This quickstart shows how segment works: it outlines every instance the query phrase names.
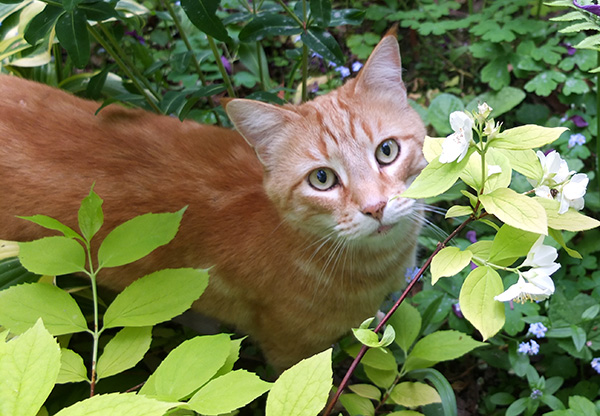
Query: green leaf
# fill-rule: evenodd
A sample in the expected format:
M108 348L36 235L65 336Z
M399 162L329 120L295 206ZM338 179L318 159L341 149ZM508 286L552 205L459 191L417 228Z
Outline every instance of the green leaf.
M192 397L188 403L191 409L203 415L217 415L229 413L244 406L263 394L271 388L271 384L260 379L257 375L244 370L237 370L214 379L209 382L204 386Z
M483 185L484 194L490 193L496 189L508 187L511 181L512 171L508 158L498 150L492 148L487 150L486 157L486 170L485 175L482 175L482 164L481 155L475 151L470 157L468 163L460 177L465 183L477 191L481 190ZM489 175L489 169L491 165L499 166L502 171L499 173ZM482 178L486 178L484 184L482 184Z
M115 267L131 263L144 257L157 248L170 242L175 236L178 230L182 216L186 208L173 213L147 214L138 216L118 226L108 234L102 243L98 251L98 257L99 267Z
M370 381L380 388L387 389L393 385L398 375L398 369L390 370L380 370L363 364L363 366L365 373Z
M504 291L502 280L496 271L489 267L478 267L469 274L461 289L459 297L459 302L461 310L466 319L480 332L484 340L486 340L495 335L503 327L505 320L504 304L496 301L493 298Z
M595 34L597 35L587 36L580 42L576 45L575 44L575 48L580 49L588 49L597 50L597 49L600 45L600 34Z
M456 247L446 247L438 252L433 258L431 263L432 285L433 285L442 277L447 277L456 275L463 269L468 266L472 258L472 253L467 250L463 251Z
M24 35L25 40L31 45L35 45L50 34L60 16L65 12L63 8L50 5L46 5L43 11L30 20L25 30Z
M590 217L586 216L571 208L566 212L560 215L558 211L560 204L558 201L545 198L535 197L534 199L544 208L548 218L548 226L556 230L563 230L576 232L595 228L600 225L600 221Z
M558 86L558 85L566 80L566 76L564 74L554 71L545 71L538 74L532 79L526 83L524 87L526 91L530 92L534 92L540 96L545 97L551 94Z
M510 75L508 69L508 63L505 57L500 57L494 59L484 66L481 71L481 77L482 81L488 83L493 90L500 90L510 84Z
M219 6L220 0L182 0L181 5L191 22L199 29L203 32L223 42L229 43L231 40L224 25L216 15L217 10Z
M385 348L369 348L365 354L362 360L362 364L379 370L390 371L396 371L398 367L394 356L389 349Z
M328 32L318 28L313 27L301 34L301 39L305 45L309 47L313 51L318 53L327 60L333 62L338 65L344 65L345 57L339 45L334 37Z
M46 275L53 276L85 271L85 266L86 256L83 247L76 241L68 237L56 236L44 238L30 242L19 243L19 260L24 267L31 272L41 275Z
M90 56L90 42L87 27L87 20L84 10L76 9L70 13L66 13L60 16L55 27L57 37L61 44L67 51L74 65L78 68L84 68L88 63Z
M310 0L310 9L311 15L314 19L314 23L318 26L322 28L328 26L330 22L331 18L331 14L332 8L330 0Z
M476 348L485 345L485 343L479 342L467 335L458 331L452 330L439 330L424 337L417 342L408 356L405 366L405 371L410 371L419 368L424 368L433 366L437 362L452 360L458 358Z
M362 397L378 401L381 399L381 391L376 387L372 385L368 384L356 384L348 386L351 391Z
M508 112L519 105L524 100L526 96L525 92L521 89L509 86L505 86L500 91L489 91L479 95L469 102L466 108L469 111L476 110L478 104L487 103L493 110L490 115L490 117L495 118L499 117L499 116Z
M585 18L584 14L578 11L572 11L556 17L551 18L550 20L553 21L568 21L585 20Z
M420 314L416 308L406 302L403 302L394 313L388 323L393 326L395 330L395 343L407 353L420 332L422 320Z
M85 239L89 242L101 227L103 223L104 219L102 208L103 200L94 192L92 187L88 196L85 197L82 202L78 214L78 220L80 229Z
M373 403L368 399L360 396L356 394L342 394L339 399L340 402L349 414L351 416L374 416L375 410Z
M88 381L87 370L81 356L75 352L71 350L63 348L61 351L61 362L60 369L56 383L60 384L84 381Z
M101 0L98 1L86 2L82 4L80 3L78 7L79 9L84 11L88 20L96 21L100 22L118 16L118 15L115 9L116 3L114 2L108 2Z
M474 148L470 148L466 156L459 162L443 163L439 162L439 158L434 160L427 165L407 190L402 193L400 197L411 198L427 198L439 195L449 189L456 181L467 164L472 153L474 152Z
M438 371L432 368L428 368L424 369L414 370L410 373L410 378L425 379L429 381L437 391L441 398L441 406L444 412L444 416L457 416L458 414L456 399L453 388L447 379Z
M377 335L374 331L370 329L356 328L352 328L353 333L357 340L364 345L371 347L379 347L379 339Z
M150 326L171 319L187 310L191 305L204 291L208 283L208 270L186 268L180 269L166 269L153 273L135 281L116 297L114 301L108 307L104 316L104 326L107 328L123 326Z
M508 159L512 168L526 177L532 179L542 178L543 172L539 160L535 152L530 149L520 150L500 149L499 151L505 155Z
M562 93L567 96L573 94L582 95L587 93L591 90L585 80L573 77L570 77L565 81Z
M568 400L569 408L573 410L581 412L585 415L590 415L599 414L593 402L591 402L588 398L581 396L570 396Z
M414 408L434 403L441 403L441 399L437 391L432 387L426 384L418 382L403 382L394 387L390 394L390 398L394 403L405 406L410 408Z
M474 213L473 212L473 208L470 206L453 205L445 214L445 218L453 218L463 216L469 216Z
M63 7L68 13L71 13L77 6L82 0L64 0L62 1Z
M278 14L273 14L269 13L256 16L241 30L238 37L241 42L249 42L258 41L268 36L296 35L301 33L302 29L292 17Z
M87 325L85 318L74 299L66 292L55 286L43 283L30 283L11 287L0 292L0 324L14 333L19 334L24 332L35 324L39 318L43 320L47 330L55 336L86 331Z
M82 238L79 234L69 227L63 224L59 221L55 219L48 216L42 215L35 215L33 216L17 217L29 221L48 229L52 230L59 231L64 234L64 236L71 238Z
M580 253L575 250L572 249L567 246L562 235L561 231L553 229L554 228L549 228L549 235L566 251L569 256L578 259L583 259L583 258Z
M238 360L239 356L240 347L242 342L245 338L238 338L240 339L231 340L230 347L230 351L228 357L223 365L215 375L217 377L225 374L230 372L233 368L236 361Z
M449 115L455 111L460 111L464 109L464 105L460 99L452 94L443 93L436 96L431 102L427 114L429 120L439 135L447 135L453 132L449 122Z
M480 200L486 211L494 215L505 223L517 228L539 234L547 235L548 222L546 212L542 206L535 200L526 196L519 194L511 189L505 188L500 188L488 194L480 196Z
M423 148L423 153L428 163L430 163L441 155L442 151L442 144L445 138L437 138L426 136L424 141Z
M0 291L1 291L15 285L23 283L29 283L37 281L40 276L27 271L24 267L22 267L17 257L11 257L0 261ZM2 245L0 242L0 252Z
M157 400L133 393L110 393L112 394L97 395L85 400L78 402L71 406L63 409L54 415L57 416L101 416L105 415L118 416L122 415L133 416L163 416L167 410L176 407L179 403L172 403L162 402Z
M294 416L315 415L324 408L332 385L331 349L329 349L300 362L284 372L277 380L272 387L267 399L266 410L266 416Z
M35 416L43 404L53 388L60 369L60 349L57 343L50 333L44 327L42 321L38 320L33 327L18 337L0 346L0 398L0 415L15 416Z
M97 363L97 379L105 378L122 372L133 367L142 359L149 348L152 338L152 327L148 326L146 327L127 327L118 332L108 343L104 348L104 350Z
M524 256L526 256L535 241L539 238L539 234L533 233L512 227L510 225L504 224L494 238L490 253L489 261L493 263L500 260Z
M525 125L505 130L500 133L490 142L490 146L495 148L515 150L523 150L537 148L553 142L563 133L568 129L564 127L556 127L552 128L533 125Z
M336 27L344 25L358 25L362 24L366 11L357 9L338 9L332 11L331 20L329 24L330 27Z
M230 337L224 333L210 336L198 336L184 342L170 352L141 389L139 393L168 400L179 400L189 396L213 377L226 361L230 350Z

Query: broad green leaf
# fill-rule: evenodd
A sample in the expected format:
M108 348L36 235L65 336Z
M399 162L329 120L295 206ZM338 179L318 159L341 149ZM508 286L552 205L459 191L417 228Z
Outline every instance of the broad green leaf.
M517 228L539 234L547 235L548 222L546 212L542 206L535 199L519 194L511 189L505 188L499 188L488 194L480 195L480 200L486 211L494 215L505 223Z
M43 215L33 215L35 216L17 217L29 221L48 229L52 230L59 231L64 234L64 236L71 238L82 238L79 234L69 227L63 224L59 221L51 217Z
M223 42L230 42L231 40L224 25L216 14L217 10L219 6L220 0L182 0L181 5L191 22L199 29L203 32Z
M400 195L406 198L426 198L436 196L448 190L456 181L467 164L470 157L475 148L471 148L463 159L458 163L454 162L448 163L441 163L438 158L429 163L407 190Z
M322 28L328 26L330 22L331 18L331 14L332 8L330 0L310 0L310 11L316 25Z
M430 163L441 155L442 151L442 144L445 138L437 138L426 136L424 141L423 148L423 152L424 156L428 163Z
M356 394L342 394L339 399L340 402L350 416L375 416L375 409L373 403L369 399Z
M395 339L396 344L406 352L409 350L420 332L422 320L420 314L416 308L406 302L403 302L394 313L388 323L394 327L396 336Z
M81 356L75 352L71 350L63 348L61 351L61 364L56 383L60 384L84 381L88 381L87 370Z
M292 17L278 14L273 14L269 13L267 14L259 15L255 17L243 28L239 34L239 40L243 42L249 42L258 41L268 36L276 36L300 34L303 30Z
M525 98L526 96L525 92L520 89L509 86L506 86L498 91L489 91L479 95L472 100L465 108L469 111L476 110L478 104L487 103L493 110L489 117L496 118L518 106Z
M510 75L508 69L508 63L505 57L499 57L492 60L481 69L481 77L482 81L488 83L493 90L500 90L510 84Z
M431 264L432 284L433 286L442 277L446 277L453 276L460 272L463 269L468 266L472 258L472 253L467 250L463 251L456 247L446 247L437 253L432 260Z
M104 326L108 328L122 326L150 326L171 319L187 310L191 305L204 291L208 283L208 271L199 269L184 268L180 269L166 269L153 273L135 281L121 292L109 306L104 316Z
M50 333L44 327L42 321L38 320L33 327L18 337L1 346L0 351L0 414L8 416L35 416L47 398L55 384L60 368L60 349L57 343Z
M74 65L78 68L82 68L86 66L90 57L90 42L87 27L87 20L84 10L76 9L71 12L67 12L59 17L55 27L57 37L61 44L67 51Z
M444 93L438 95L432 100L428 109L428 118L438 134L443 136L451 134L452 132L449 121L449 115L455 111L460 111L464 109L464 105L460 99L452 94Z
M570 396L568 400L569 408L573 410L578 411L585 415L591 415L598 414L595 404L586 397L574 395L575 396Z
M539 238L539 234L533 233L512 227L510 225L504 224L494 238L490 253L489 262L494 263L499 260L524 256L526 256L535 241Z
M11 257L0 260L0 291L16 285L18 284L35 282L39 279L39 275L37 275L28 271L23 267L21 265L19 261L16 257ZM0 252L2 245L0 242Z
M403 382L394 387L390 394L390 398L393 402L410 408L414 408L434 403L441 403L441 399L437 391L432 387L426 384L418 382Z
M155 214L151 213L138 216L118 226L108 234L102 243L98 251L99 267L114 267L124 265L140 259L147 255L157 248L168 243L175 237L185 208L177 212Z
M191 409L203 415L217 415L229 413L244 406L263 394L271 388L271 384L260 379L257 375L244 370L237 370L214 379L210 381L204 386L192 397L188 403Z
M386 416L424 416L424 414L416 411L410 410L400 410L402 411L398 411L391 413L390 413Z
M394 326L389 325L387 326L386 326L380 342L380 346L385 347L389 346L394 340L395 338L395 331L393 327Z
M387 389L392 386L396 379L398 375L398 369L390 370L382 370L365 365L363 366L365 373L370 381L380 388Z
M473 208L469 206L454 205L449 209L448 210L445 215L445 218L453 218L463 216L469 216L474 213L473 212Z
M116 3L99 0L100 1L87 2L79 4L78 8L84 11L88 20L96 21L100 22L118 16L115 9ZM122 6L124 2L120 2L119 6Z
M69 13L73 11L82 0L64 0L62 1L63 7Z
M372 329L360 328L352 328L352 331L357 340L364 345L371 347L377 347L379 343L379 339L376 333Z
M36 44L44 38L49 35L50 32L54 27L59 17L65 12L63 8L47 4L43 11L37 15L28 23L24 33L25 40L32 45Z
M107 344L97 362L97 379L105 378L122 372L133 367L142 359L149 348L152 338L152 327L148 326L146 327L127 327L118 332Z
M595 228L600 225L600 221L590 217L586 216L571 208L566 212L560 215L558 211L560 204L558 201L545 198L535 197L534 199L544 208L548 218L548 227L558 230L574 231L572 232L587 230Z
M551 70L549 71L544 71L535 76L535 77L526 83L524 87L526 91L533 92L538 95L544 97L550 95L553 91L557 89L559 84L565 82L567 78L565 74L561 72Z
M71 406L63 409L54 415L57 416L104 416L108 415L115 416L163 416L167 410L176 407L179 403L170 403L161 401L132 393L110 393L112 394L97 395L85 400L78 402Z
M301 34L301 41L313 51L318 53L327 60L333 62L338 65L343 65L345 57L336 39L328 32L318 28L313 27Z
M445 416L457 416L458 412L456 398L453 388L449 381L438 371L432 368L424 368L426 369L414 370L408 375L412 378L417 378L418 380L425 379L429 381L440 395L442 408Z
M405 371L410 371L419 368L429 367L438 362L452 360L458 358L476 348L485 345L485 343L479 342L467 335L458 331L452 330L439 330L424 337L417 342L408 356L405 366ZM431 364L424 367L425 363Z
M86 254L80 243L73 239L61 236L52 236L29 242L19 243L19 260L24 267L31 272L41 275L48 275L53 276L85 271Z
M180 400L190 395L212 378L223 365L228 357L230 349L230 338L225 333L211 336L199 336L184 342L176 348L165 358L139 392L148 396L154 396L166 400Z
M65 291L53 285L42 283L30 283L11 287L0 292L0 324L17 334L23 333L34 325L41 317L48 331L55 336L86 331L87 325L85 318L74 299Z
M365 354L361 362L365 365L376 369L388 371L392 371L397 369L397 364L395 360L394 356L391 351L386 348L369 348Z
M87 197L85 197L82 202L78 214L78 219L80 230L87 241L90 241L101 227L103 223L104 219L102 208L103 201L92 189Z
M230 351L228 357L223 365L215 375L217 377L225 374L230 372L233 368L235 363L239 357L239 353L241 344L245 337L240 339L231 340L230 347Z
M362 24L366 11L357 9L338 9L332 11L331 18L329 25L331 27L336 27L344 25L358 25Z
M266 416L294 416L315 415L323 409L326 403L332 384L331 354L333 350L329 349L300 362L284 372L273 385L267 399L266 410Z
M360 396L370 399L378 401L381 399L381 391L376 387L372 385L368 384L356 384L348 386L348 389Z
M496 301L493 298L504 291L502 279L496 271L489 267L479 267L471 272L463 284L459 297L459 302L461 310L466 319L480 332L484 340L486 340L495 335L503 327L505 320L504 304Z
M568 128L562 127L556 127L552 128L533 125L525 125L505 130L497 135L496 138L490 141L490 146L501 149L518 150L524 150L538 148L555 141Z
M497 149L507 157L512 168L526 177L532 179L537 179L542 177L543 173L539 160L535 152L530 149L521 150Z

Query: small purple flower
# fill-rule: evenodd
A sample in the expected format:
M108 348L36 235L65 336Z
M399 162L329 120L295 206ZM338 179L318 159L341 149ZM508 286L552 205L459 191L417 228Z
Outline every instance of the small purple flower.
M311 57L312 58L323 59L322 55L320 55L320 54L316 52L312 52Z
M576 1L578 0L573 0L573 4L577 7L595 15L600 16L600 5L595 4L585 5L581 5Z
M600 373L600 357L596 357L598 358L594 358L591 362L591 366L596 372Z
M567 53L569 56L573 56L576 52L577 51L570 43L566 43L562 45L567 49Z
M528 341L530 342L524 342L520 343L517 352L523 354L531 355L535 355L539 353L540 348L538 343L533 340Z
M416 267L410 267L406 269L405 275L405 279L407 283L410 283L414 278L420 269L419 268L419 267L414 266Z
M134 38L142 45L144 45L146 44L144 39L142 36L138 35L136 31L126 31L125 34Z
M335 71L339 72L342 78L342 79L349 76L350 74L350 69L346 67L342 66L338 66L340 67L335 67Z
M530 355L537 355L539 352L540 348L539 344L535 341L534 340L530 340L531 350Z
M315 81L315 82L310 85L309 87L309 91L312 93L317 93L319 89L319 83Z
M530 324L529 328L528 333L533 335L537 338L544 338L545 336L546 331L549 330L540 322L536 322L538 323L534 323Z
M221 56L221 61L228 75L231 75L232 73L232 67L230 62L225 56Z
M457 302L452 305L452 309L454 313L457 317L461 319L465 317L464 316L462 313L460 306L461 305Z
M536 400L542 397L543 396L543 392L541 390L537 389L533 389L530 395L530 398Z
M572 148L576 146L580 146L586 143L586 138L583 134L579 133L577 133L571 135L568 142L568 148Z
M465 235L468 240L473 244L477 242L477 236L476 231L472 230L471 231L467 231Z
M360 70L363 66L364 65L360 62L357 61L353 63L351 67L352 71L353 72L355 73L360 71Z
M574 115L569 118L569 120L573 121L574 124L579 128L584 128L588 126L589 125L588 123L582 116L578 115Z

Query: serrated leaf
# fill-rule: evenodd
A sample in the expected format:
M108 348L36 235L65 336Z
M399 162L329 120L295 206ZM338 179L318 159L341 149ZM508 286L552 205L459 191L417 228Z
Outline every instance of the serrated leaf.
M445 215L445 218L453 218L463 216L468 216L472 214L473 214L473 208L470 206L453 205L450 209L449 208Z
M499 260L524 256L526 256L532 246L539 237L539 234L533 233L512 227L510 225L504 224L494 238L490 253L489 261L493 263Z
M192 397L188 403L191 409L203 415L217 415L229 413L244 406L263 394L271 388L271 384L260 379L257 375L244 370L237 370L214 379L209 382L204 386Z
M90 57L90 44L87 26L87 19L84 11L75 8L72 12L61 15L55 25L56 35L61 44L67 51L74 65L78 68L82 68L86 66Z
M208 283L208 270L184 268L182 269L166 269L153 273L135 281L116 297L114 301L108 307L104 316L104 327L108 328L123 326L150 326L171 319L187 310L191 305L204 291Z
M481 77L482 81L488 83L493 90L500 90L510 84L510 75L508 71L508 63L504 57L500 57L494 59L484 66L481 71Z
M487 212L494 215L505 223L517 228L539 234L547 235L548 222L546 212L542 206L535 200L526 196L519 194L511 189L505 188L500 188L488 194L481 195L480 200Z
M491 148L487 151L485 160L486 164L486 171L484 176L482 173L482 159L480 154L475 152L470 156L469 161L460 176L465 183L478 192L483 188L485 194L489 193L496 189L508 187L511 181L512 171L510 164L507 157L496 149ZM489 176L489 169L491 165L499 166L502 171Z
M588 49L597 50L597 49L600 45L600 34L595 34L597 35L587 36L580 42L576 45L575 44L575 48L580 49Z
M42 321L38 320L33 327L18 337L1 346L0 351L0 399L0 415L15 416L35 416L43 404L53 388L60 369L60 349L57 343L50 333L44 327Z
M230 351L228 357L223 365L215 375L217 377L225 374L229 372L233 369L235 363L239 357L239 353L242 341L246 338L238 338L240 339L231 340L230 347Z
M332 385L331 355L332 349L323 352L301 361L283 373L273 385L267 399L266 410L266 416L294 416L315 415L324 408Z
M199 29L203 32L223 42L230 42L231 40L224 25L216 14L217 10L219 6L220 0L181 0L181 5L191 22Z
M589 22L583 22L579 23L576 23L559 30L559 33L571 33L584 31L589 30L600 31L600 26L599 28L596 24Z
M441 398L434 388L426 384L418 382L402 382L395 387L390 394L390 398L394 403L405 406L410 408L414 408L434 403L441 403Z
M538 95L544 97L550 95L553 91L557 89L559 83L564 82L566 78L564 74L553 71L544 71L535 76L535 77L526 83L524 87L526 91L530 92L534 92Z
M389 321L390 325L394 326L396 336L395 339L396 344L406 352L409 350L420 332L422 320L419 311L411 305L405 302L403 302L393 314Z
M71 238L82 238L79 234L69 227L63 224L59 221L51 217L44 215L36 215L32 216L17 217L29 221L48 229L52 230L59 231L64 234L64 236Z
M85 271L85 266L86 256L83 247L75 240L67 237L57 236L52 236L29 242L19 243L19 260L24 267L31 272L41 275L48 275L53 276Z
M553 21L568 21L585 20L584 16L581 12L577 11L572 11L556 17L551 18L550 20Z
M334 37L328 32L319 28L313 27L301 34L301 41L313 51L318 53L327 60L333 62L338 65L343 65L344 63L345 57L339 45Z
M174 213L146 214L138 216L118 226L106 236L98 251L98 257L99 267L115 267L131 263L147 255L157 248L170 242L175 236L178 230L185 208Z
M566 212L560 215L558 211L560 204L558 201L545 198L535 197L534 199L544 208L548 218L548 226L556 230L577 231L589 230L600 226L600 221L590 217L586 216L571 208Z
M92 187L88 196L85 197L82 202L78 214L78 220L80 229L85 239L89 242L101 227L103 223L104 219L102 208L103 200L94 192Z
M119 415L136 416L163 416L167 410L176 407L179 403L172 403L164 402L133 393L110 393L112 394L97 395L85 400L78 402L71 406L63 409L54 415L57 416L99 416L108 415L115 416Z
M75 352L71 350L63 348L61 351L61 360L60 370L56 382L58 384L71 383L73 382L88 381L87 370L81 356Z
M16 285L18 284L35 282L39 279L39 275L27 271L20 263L16 257L11 257L0 260L0 291ZM2 245L0 242L0 252Z
M456 247L445 247L436 254L432 260L431 264L432 284L433 286L442 277L446 277L453 276L469 265L473 254L467 250L463 251Z
M525 125L505 130L497 135L490 143L491 147L502 149L517 150L522 150L538 148L555 141L563 133L568 129L564 127L556 127L552 128L533 125Z
M97 380L115 375L133 367L142 359L149 348L152 338L152 327L149 326L145 327L128 327L124 328L120 331L108 342L98 360L97 365Z
M88 330L85 318L74 299L66 292L55 286L43 283L30 283L11 287L0 292L0 325L9 329L14 333L19 334L24 332L35 324L39 318L43 319L45 326L49 332L56 336L65 334L81 332Z
M199 336L184 342L170 352L139 392L144 395L157 397L162 399L175 401L187 397L211 379L224 364L229 354L230 348L230 338L225 333L211 336Z
M462 312L465 317L481 334L484 340L486 340L495 335L503 327L505 320L505 314L504 305L500 302L495 301L494 297L498 295L504 291L502 280L496 271L489 267L482 267L477 268L471 272L463 284L459 297L459 302Z

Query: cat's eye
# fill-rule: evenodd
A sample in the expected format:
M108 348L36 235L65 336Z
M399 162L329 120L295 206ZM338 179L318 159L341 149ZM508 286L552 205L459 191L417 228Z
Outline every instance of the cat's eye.
M386 139L377 147L375 155L378 162L382 165L386 165L390 164L395 161L399 154L399 146L395 139Z
M321 191L325 191L331 189L338 183L338 179L335 173L329 168L322 167L314 170L309 174L308 179L310 185L314 188Z

